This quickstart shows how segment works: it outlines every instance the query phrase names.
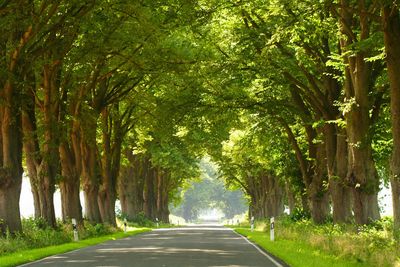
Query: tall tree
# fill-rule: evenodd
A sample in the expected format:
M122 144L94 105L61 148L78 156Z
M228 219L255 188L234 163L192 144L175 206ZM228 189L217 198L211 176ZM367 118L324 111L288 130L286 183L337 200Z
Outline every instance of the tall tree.
M386 55L386 61L391 91L391 114L393 143L393 149L391 163L391 182L393 203L394 231L400 231L400 72L399 74L400 66L400 49L399 45L400 41L400 22L399 7L394 3L388 3L383 6L383 14L382 18L384 35L384 39Z
M380 218L377 196L379 188L379 179L372 155L371 140L372 138L370 130L374 118L370 117L370 111L373 106L378 107L379 103L374 102L370 95L374 88L374 81L377 77L380 69L379 62L374 65L366 60L371 54L371 47L362 44L374 36L373 23L368 16L369 9L373 7L372 3L362 0L354 2L345 0L341 0L338 14L342 38L340 41L341 48L343 52L345 65L345 92L347 103L349 107L346 117L346 127L349 145L348 147L349 163L347 177L349 184L353 189L354 213L357 224L366 224Z
M10 30L1 36L1 45L2 50L1 55L4 60L1 60L1 79L1 94L0 114L1 136L0 140L1 146L1 152L0 157L1 161L0 188L0 206L1 232L4 233L7 229L11 232L21 231L21 224L19 206L19 202L22 179L22 152L21 111L20 111L22 92L21 80L22 74L21 62L23 62L23 56L26 46L32 39L36 32L32 25L28 23L26 19L28 10L23 10L19 8L20 4L29 6L28 1L21 1L11 2L7 1L0 6L4 10L5 15L1 17L2 24L8 26Z

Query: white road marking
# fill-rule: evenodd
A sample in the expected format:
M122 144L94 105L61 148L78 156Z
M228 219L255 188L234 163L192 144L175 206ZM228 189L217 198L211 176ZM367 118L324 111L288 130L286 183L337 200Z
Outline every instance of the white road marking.
M231 229L234 233L242 238L249 244L253 246L258 251L263 255L266 257L278 267L285 267L282 265L269 255L262 250L257 246L250 241L245 237L244 236L239 234L235 231L232 229Z

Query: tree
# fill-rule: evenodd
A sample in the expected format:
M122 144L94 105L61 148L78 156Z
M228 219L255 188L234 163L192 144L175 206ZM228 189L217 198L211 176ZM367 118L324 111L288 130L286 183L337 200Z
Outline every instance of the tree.
M354 211L357 224L365 224L380 217L377 199L377 194L379 187L379 180L372 154L371 142L372 138L370 130L374 118L370 116L370 112L371 108L379 108L380 103L371 98L370 93L374 88L374 83L382 68L380 61L373 63L366 60L371 54L373 47L368 45L368 41L372 39L376 34L373 23L367 16L366 12L370 4L365 1L358 1L355 3L343 0L340 4L338 15L342 36L340 43L343 54L345 66L345 82L344 86L347 103L349 108L345 115L346 119L346 127L349 145L348 147L349 155L349 166L347 177L350 185L353 189Z
M398 5L388 3L383 5L383 14L382 19L384 35L384 39L386 54L386 62L387 66L391 92L391 114L393 143L393 149L391 163L391 182L393 202L394 227L396 232L400 230L400 152L400 80L399 76L400 62L400 49L398 45L400 41L400 19Z

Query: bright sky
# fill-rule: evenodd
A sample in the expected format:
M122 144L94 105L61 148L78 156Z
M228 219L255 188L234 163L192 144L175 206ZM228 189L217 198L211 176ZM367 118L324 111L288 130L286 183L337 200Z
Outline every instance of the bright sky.
M20 201L20 208L21 216L24 217L32 217L34 214L34 210L33 197L31 192L31 188L30 184L29 179L25 178L23 180ZM58 189L54 195L54 201L55 211L56 217L60 218L62 217L61 204L61 200L60 191L59 193ZM81 204L84 205L83 201L83 194L81 191ZM83 205L82 208L84 208Z

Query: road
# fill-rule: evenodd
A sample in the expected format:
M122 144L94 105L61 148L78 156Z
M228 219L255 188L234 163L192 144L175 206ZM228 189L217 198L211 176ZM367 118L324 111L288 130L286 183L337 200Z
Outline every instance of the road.
M44 259L33 263L22 265L31 267L46 266L60 266L87 267L91 266L102 267L123 267L127 266L138 267L198 267L202 266L217 267L283 267L284 265L278 262L244 238L240 236L231 230L220 226L194 226L192 227L166 229L159 229L146 233L118 240L108 242L63 254L50 257Z

